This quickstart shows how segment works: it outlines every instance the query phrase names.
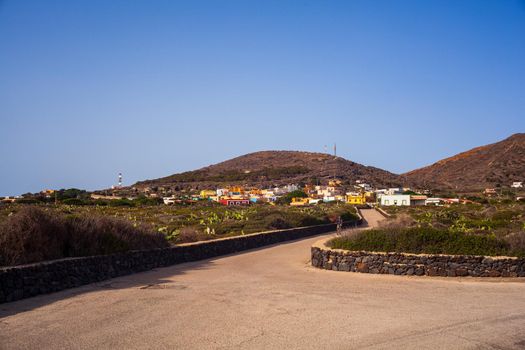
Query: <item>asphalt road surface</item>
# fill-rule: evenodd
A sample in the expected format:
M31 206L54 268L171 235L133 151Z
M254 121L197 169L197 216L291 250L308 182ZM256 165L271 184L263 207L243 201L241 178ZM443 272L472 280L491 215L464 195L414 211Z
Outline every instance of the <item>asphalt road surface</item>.
M159 269L53 294L0 305L0 349L325 349L525 349L525 283L507 279L440 278L379 275L326 271L312 268L309 264L310 245L324 236L291 242L233 255ZM373 226L378 219L377 212L365 211L365 217Z

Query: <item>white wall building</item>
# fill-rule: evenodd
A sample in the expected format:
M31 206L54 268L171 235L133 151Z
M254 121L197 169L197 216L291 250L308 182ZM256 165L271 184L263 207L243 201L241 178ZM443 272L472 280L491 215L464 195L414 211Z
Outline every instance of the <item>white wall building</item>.
M363 189L363 190L369 192L367 191L372 191L372 186L370 184L366 183L359 183L357 186Z
M439 206L443 205L444 201L442 198L427 198L425 202L425 205L430 205Z
M178 198L175 197L164 197L163 200L164 204L167 205L175 204L176 203L176 199Z
M220 197L220 196L224 196L228 194L229 192L229 190L224 188L220 188L216 189L216 195Z
M385 206L410 206L410 195L397 194L394 194L390 195L381 195L380 198L380 205Z
M385 193L388 195L395 195L400 194L404 191L403 190L402 188L390 188L388 189L387 189Z
M514 183L510 186L513 188L523 188L523 182L519 181L521 182L512 182Z

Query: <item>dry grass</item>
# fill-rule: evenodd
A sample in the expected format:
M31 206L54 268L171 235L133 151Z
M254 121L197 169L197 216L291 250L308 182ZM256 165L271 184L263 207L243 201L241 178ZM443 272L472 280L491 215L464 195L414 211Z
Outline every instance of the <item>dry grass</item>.
M125 220L100 216L89 216L81 217L60 215L56 212L47 212L39 208L26 207L11 216L5 221L0 224L0 266L18 265L67 257L101 255L131 250L159 248L169 246L163 234L151 232L143 227L135 226Z
M386 220L381 220L378 224L380 228L387 229L405 228L414 227L417 223L415 219L410 215L405 213L400 213L402 214L398 214L396 217Z

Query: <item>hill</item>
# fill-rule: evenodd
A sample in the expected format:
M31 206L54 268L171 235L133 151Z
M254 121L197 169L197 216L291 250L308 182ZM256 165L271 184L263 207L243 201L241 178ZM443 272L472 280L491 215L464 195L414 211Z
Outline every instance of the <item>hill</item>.
M525 181L525 133L519 133L499 142L479 147L470 150L439 161L431 165L400 175L409 182L426 187L469 189L479 189L501 185L508 186L514 181Z
M233 184L241 184L249 186L266 187L303 182L307 183L319 181L325 183L332 178L340 179L343 183L352 184L357 180L364 180L375 186L400 185L400 176L381 169L356 163L343 158L321 153L290 151L261 151L234 158L218 164L208 166L197 170L180 173L153 180L148 180L137 183L135 187L147 187L161 186L176 189L184 189L191 188L195 189L212 188L219 186L225 186Z

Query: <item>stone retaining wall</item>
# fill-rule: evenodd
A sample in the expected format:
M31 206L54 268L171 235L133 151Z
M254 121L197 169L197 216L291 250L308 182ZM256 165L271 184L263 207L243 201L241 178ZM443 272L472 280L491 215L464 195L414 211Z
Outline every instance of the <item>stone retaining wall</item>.
M377 211L386 218L390 218L391 216L391 215L381 208L376 205L375 207L374 205L374 209Z
M323 269L339 271L346 271L366 273L401 275L434 276L452 277L461 276L484 277L525 277L525 258L469 256L439 255L427 255L396 253L385 253L354 251L348 251L326 248L321 245L317 244L311 247L311 260L312 266Z
M336 229L336 224L321 225L265 232L221 239L186 244L160 249L128 252L119 254L63 259L26 265L0 268L0 303L12 301L33 296L40 294L54 292L116 277L181 263L195 261L255 248L282 242L330 232ZM348 225L356 223L345 223Z

